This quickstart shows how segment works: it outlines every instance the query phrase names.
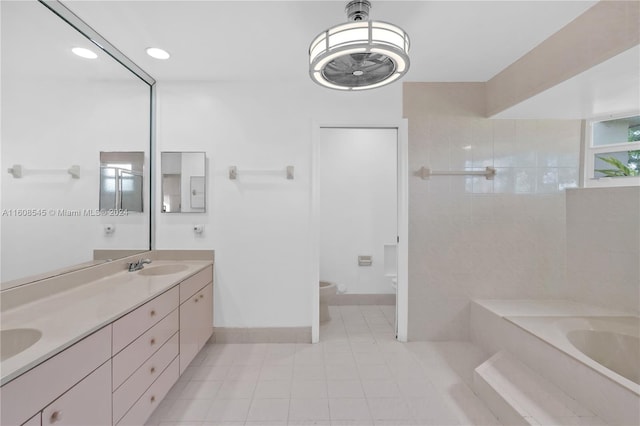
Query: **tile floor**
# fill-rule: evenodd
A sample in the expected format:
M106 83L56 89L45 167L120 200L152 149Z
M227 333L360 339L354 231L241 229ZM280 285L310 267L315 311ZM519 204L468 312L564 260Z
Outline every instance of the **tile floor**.
M399 343L393 338L394 306L331 306L332 320L321 325L321 344L219 344L207 345L189 367L148 421L148 425L174 426L255 425L273 426L282 425L500 425L497 420L470 389L473 369L487 358L481 350L468 342L425 342Z

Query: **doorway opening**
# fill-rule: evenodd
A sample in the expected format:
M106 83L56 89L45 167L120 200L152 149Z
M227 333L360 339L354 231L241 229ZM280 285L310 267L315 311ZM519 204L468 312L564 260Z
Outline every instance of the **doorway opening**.
M312 341L319 342L321 333L326 338L332 339L353 336L406 341L407 288L407 154L406 121L390 126L314 126L312 164L312 227L315 231L311 250L313 291Z

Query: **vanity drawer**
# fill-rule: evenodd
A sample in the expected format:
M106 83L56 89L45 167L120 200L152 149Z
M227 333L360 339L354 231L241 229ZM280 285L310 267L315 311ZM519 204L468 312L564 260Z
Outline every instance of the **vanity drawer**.
M62 426L69 425L99 426L112 424L110 380L111 382L111 363L108 361L44 409L42 413L42 423L47 426L53 424Z
M180 283L180 305L201 289L209 283L213 281L213 266L208 266L207 268L191 277L187 279Z
M113 389L116 389L168 340L172 336L178 331L179 323L179 317L177 308L149 330L139 337L122 351L113 357Z
M33 417L21 426L41 426L41 413L38 413L37 415Z
M30 418L27 422L22 424L22 426L41 426L42 424L42 413L39 413L34 416Z
M179 377L179 367L178 358L176 357L161 375L132 407L127 413L117 424L119 426L138 426L143 425L151 414L157 407Z
M130 343L168 314L178 306L178 300L179 292L178 285L136 309L113 323L113 347L112 354L115 355L123 349Z
M2 405L0 424L5 425L20 425L30 418L44 407L69 389L110 358L111 342L111 326L107 326L78 342L10 382L0 388L0 397Z
M118 422L126 413L133 404L149 387L158 377L178 354L179 342L178 333L177 333L166 343L130 377L113 393L113 416L114 422Z

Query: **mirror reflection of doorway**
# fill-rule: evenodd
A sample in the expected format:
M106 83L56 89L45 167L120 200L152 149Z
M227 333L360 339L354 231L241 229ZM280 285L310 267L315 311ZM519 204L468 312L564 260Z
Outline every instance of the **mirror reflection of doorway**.
M320 288L320 340L344 337L357 331L360 336L396 338L396 312L398 205L398 130L394 128L321 128L318 151L319 173L319 257L320 281L326 284ZM328 318L321 314L328 311Z
M206 152L161 152L162 202L161 207L163 213L206 213Z
M163 174L162 179L163 197L162 212L181 212L181 174Z

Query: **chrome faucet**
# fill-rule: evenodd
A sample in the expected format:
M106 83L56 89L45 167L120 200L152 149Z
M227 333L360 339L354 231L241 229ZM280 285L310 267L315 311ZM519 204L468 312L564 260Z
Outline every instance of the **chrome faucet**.
M140 259L139 261L135 262L128 263L128 272L132 272L140 270L144 268L144 264L149 264L153 262L149 259Z

